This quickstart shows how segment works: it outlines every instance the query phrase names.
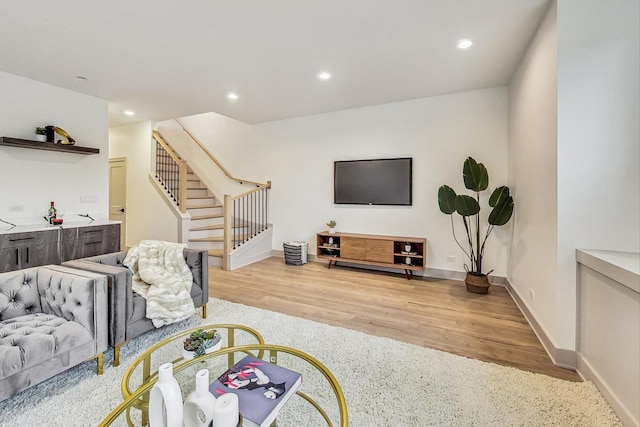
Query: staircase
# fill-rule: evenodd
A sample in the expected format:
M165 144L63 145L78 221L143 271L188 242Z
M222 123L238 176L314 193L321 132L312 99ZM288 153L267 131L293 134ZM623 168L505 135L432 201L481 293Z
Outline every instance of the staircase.
M186 211L191 217L189 229L188 246L193 249L203 249L208 251L209 259L209 266L222 267L222 263L224 240L224 216L222 204L218 203L215 197L192 170L188 168L187 176L186 197Z
M271 252L272 226L268 223L268 192L272 183L261 184L231 177L227 178L255 188L235 196L225 195L223 204L188 164L169 145L158 132L154 130L153 137L156 141L154 158L155 177L164 196L170 199L181 219L181 241L191 249L207 250L209 266L227 269L234 269L270 256Z

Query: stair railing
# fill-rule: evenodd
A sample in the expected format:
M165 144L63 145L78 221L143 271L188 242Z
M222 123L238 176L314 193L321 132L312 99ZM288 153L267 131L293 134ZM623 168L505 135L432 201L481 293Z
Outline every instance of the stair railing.
M271 187L271 180L264 184L262 184L251 190L236 196L225 195L224 200L224 251L223 262L227 270L229 267L227 254L234 250L251 239L257 236L268 228L269 197L268 193Z
M167 192L169 196L177 205L181 213L186 213L186 201L187 165L169 146L157 131L153 131L152 135L156 142L154 159L155 163L154 167L155 177Z
M269 208L269 191L271 187L271 181L261 183L234 177L184 125L180 120L175 119L185 132L200 148L207 156L225 175L228 179L243 185L249 185L257 187L237 196L224 195L223 209L224 215L224 228L223 269L230 270L230 252L257 236L268 228Z

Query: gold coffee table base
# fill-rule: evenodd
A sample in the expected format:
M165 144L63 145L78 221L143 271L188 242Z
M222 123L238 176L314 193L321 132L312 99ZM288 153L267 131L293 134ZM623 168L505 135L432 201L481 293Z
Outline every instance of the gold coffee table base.
M248 334L257 340L257 344L264 344L264 340L260 333L253 329L243 325L233 324L212 324L200 326L181 332L163 340L148 349L135 359L126 371L121 382L121 387L122 395L125 401L133 395L134 391L151 381L155 382L157 379L157 371L151 372L152 357L157 350L177 341L177 345L181 348L183 340L194 331L199 329L208 330L218 330L224 336L226 329L227 344L227 348L235 346L236 338L236 331L241 331ZM149 392L132 401L130 406L127 410L127 422L129 426L134 426L130 416L130 409L134 408L142 411L142 424L146 425L148 421L148 410ZM191 360L185 360L180 353L177 358L171 361L174 366L174 372L190 366L188 362L204 360L202 355ZM133 375L142 362L142 378L141 385L137 387L132 387L131 382ZM233 365L233 353L228 354L228 361L229 367ZM262 350L256 357L262 358L263 354ZM165 363L170 361L161 361Z
M345 398L342 389L334 376L326 366L312 356L299 350L290 347L260 343L223 348L217 351L186 361L178 358L178 363L174 365L174 374L208 359L219 357L226 354L231 362L234 358L235 353L255 354L252 352L259 352L257 357L263 358L264 352L268 352L268 360L277 364L278 353L288 354L298 358L308 363L321 373L328 382L336 398L336 403L338 408L339 420L338 427L348 427L348 415ZM134 391L100 423L100 426L110 426L125 412L129 423L130 421L128 413L131 407L137 407L144 401L146 405L144 409L148 409L148 400L144 400L143 396L147 396L157 381L157 375L151 375L147 381ZM321 415L330 427L334 425L324 409L312 398L299 390L295 393L311 404ZM186 331L181 336L185 335L191 331ZM231 325L237 328L241 325ZM217 325L218 329L223 325ZM144 353L139 359L143 359ZM123 377L123 385L125 380Z

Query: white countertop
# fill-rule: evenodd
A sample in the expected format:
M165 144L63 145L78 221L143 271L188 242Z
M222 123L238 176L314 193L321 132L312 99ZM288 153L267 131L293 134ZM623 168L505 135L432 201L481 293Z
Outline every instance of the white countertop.
M640 293L640 253L623 252L599 250L578 249L576 252L576 260L580 263L618 282L636 292Z
M80 217L79 221L75 219L64 223L60 225L51 225L43 222L42 224L29 224L13 226L7 225L9 224L0 223L0 234L6 234L42 231L54 229L66 229L91 226L98 226L114 224L118 224L122 221L117 221L101 219L92 220Z

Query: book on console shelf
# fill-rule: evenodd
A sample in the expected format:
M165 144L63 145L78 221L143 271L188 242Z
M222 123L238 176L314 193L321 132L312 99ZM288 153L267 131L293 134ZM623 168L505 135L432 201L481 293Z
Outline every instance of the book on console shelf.
M269 427L273 422L286 402L295 394L302 382L302 374L251 356L246 356L210 384L210 391L217 398L226 393L232 392L238 396L239 410L243 417L245 426L258 427Z

